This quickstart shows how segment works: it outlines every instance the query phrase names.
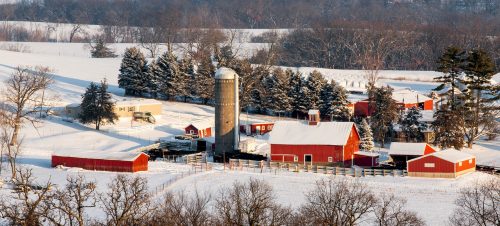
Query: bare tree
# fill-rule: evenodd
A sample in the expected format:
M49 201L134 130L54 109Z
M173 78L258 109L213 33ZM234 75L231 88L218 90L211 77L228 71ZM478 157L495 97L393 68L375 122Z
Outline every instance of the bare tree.
M77 34L80 33L84 32L84 28L85 26L79 23L75 23L77 24L73 24L70 32L69 41L70 43L73 42L74 39Z
M374 224L381 226L418 226L425 225L424 221L418 217L416 213L412 211L405 210L406 200L389 195L383 195L380 201L374 209L375 219Z
M148 191L147 180L141 177L130 177L122 174L118 175L109 183L107 192L98 196L106 214L106 225L113 225L120 226L140 224L141 221L148 219L151 211L150 199Z
M96 186L94 182L89 182L85 180L84 176L80 175L76 176L70 176L66 178L67 183L65 187L54 192L53 199L47 199L45 203L48 207L50 209L45 217L54 225L65 225L76 226L74 225L83 226L89 222L85 213L85 209L97 206L96 205L96 201L95 192Z
M15 180L15 194L8 198L3 198L0 201L0 217L7 219L11 225L20 225L24 226L41 225L44 218L49 210L48 206L44 205L46 201L51 199L50 191L52 184L49 179L44 185L37 185L33 182L34 178L32 173L32 169L19 169Z
M152 224L161 225L190 225L194 226L205 225L209 225L213 221L213 217L209 211L208 206L211 200L210 196L205 196L201 195L197 192L190 198L185 193L181 192L175 194L169 192L164 196L164 201L155 208L155 214L152 220Z
M458 198L455 202L456 206L457 206L453 214L450 219L451 224L457 226L489 226L500 225L500 179L496 177L484 182L478 182L475 186L462 189Z
M377 201L371 190L367 189L365 185L357 181L352 182L345 179L339 181L335 181L331 178L326 180L320 180L316 182L315 189L306 194L306 203L301 207L300 212L303 217L309 219L309 225L347 225L351 226L359 224L367 213L371 212Z
M43 103L44 90L53 83L53 77L47 73L48 71L41 67L38 67L34 70L28 67L17 67L11 76L5 82L5 89L3 93L6 99L5 103L7 110L2 113L7 114L5 117L9 121L9 125L13 128L12 136L10 140L10 144L13 145L17 144L18 140L18 136L23 123L27 120L33 124L38 121L32 116L41 110L37 105L39 103Z
M248 183L235 182L230 189L221 190L219 196L216 200L215 209L218 217L217 222L218 225L286 225L293 214L290 208L284 207L276 203L273 191L271 186L263 181L254 179L250 179Z
M5 126L2 126L0 133L0 146L2 149L0 154L2 154L2 161L3 159L3 153L5 153L5 156L9 164L11 172L11 178L13 179L17 178L17 159L20 154L21 154L22 150L21 146L23 141L19 142L18 142L14 145L10 145L10 138L12 134L11 129Z
M162 28L158 27L151 27L153 28L146 27L142 27L140 28L139 29L139 36L140 46L144 48L150 52L150 56L151 58L155 58L158 54L161 45L161 41L164 40L164 34Z

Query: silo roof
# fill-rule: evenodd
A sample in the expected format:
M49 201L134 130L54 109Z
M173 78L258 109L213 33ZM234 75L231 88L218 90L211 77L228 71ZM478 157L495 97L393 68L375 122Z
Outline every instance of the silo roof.
M215 79L235 79L235 76L237 76L236 72L230 68L222 67L218 69L215 74Z

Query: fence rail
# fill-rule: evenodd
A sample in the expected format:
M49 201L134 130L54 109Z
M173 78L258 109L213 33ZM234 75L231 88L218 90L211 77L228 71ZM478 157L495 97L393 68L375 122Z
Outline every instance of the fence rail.
M285 163L277 162L257 161L251 160L233 159L229 159L229 170L242 170L247 169L260 170L260 172L272 172L276 173L281 171L290 172L307 172L327 174L347 176L357 177L374 176L407 176L407 170L379 169L347 168L339 167L316 165L306 165L295 163Z
M150 193L151 196L158 196L159 194L163 194L169 186L178 181L189 176L200 173L210 171L213 169L212 165L207 163L189 163L192 167L189 171L185 172L181 172L181 173L176 175L160 185L156 186Z

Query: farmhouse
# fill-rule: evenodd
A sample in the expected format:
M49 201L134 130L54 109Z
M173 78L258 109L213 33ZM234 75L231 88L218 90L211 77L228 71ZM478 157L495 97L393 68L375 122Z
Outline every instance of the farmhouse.
M447 178L455 178L461 175L471 172L475 171L476 164L475 157L473 155L459 151L451 149L447 150L436 152L413 159L408 161L407 171L409 176L420 177Z
M273 122L267 122L263 123L254 123L240 126L240 132L243 133L244 133L249 136L252 135L262 135L272 131L274 124Z
M407 161L416 158L435 152L435 149L426 143L408 143L392 142L388 153L397 167L401 168L405 168Z
M353 122L319 122L319 111L309 111L309 118L308 122L298 121L280 121L276 122L271 132L269 141L271 148L271 161L303 163L305 165L311 164L320 165L352 165L355 152L359 151L359 135Z
M149 156L143 153L117 152L113 153L99 152L81 152L79 153L75 153L67 154L69 153L53 154L52 157L52 167L61 166L82 168L88 170L108 171L117 172L127 172L148 171L148 164Z
M201 138L206 137L211 137L213 134L213 129L214 123L210 121L205 121L203 122L195 122L190 124L184 129L186 135L189 135Z
M423 110L433 110L433 99L426 96L413 90L407 89L397 90L393 91L392 97L396 102L402 109L408 109L413 107L417 107ZM354 115L358 117L364 117L371 116L374 112L374 110L370 103L368 99L359 101L354 104Z

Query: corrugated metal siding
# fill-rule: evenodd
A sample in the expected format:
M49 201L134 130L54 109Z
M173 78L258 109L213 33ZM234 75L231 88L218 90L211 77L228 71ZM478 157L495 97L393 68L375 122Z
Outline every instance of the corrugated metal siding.
M311 154L312 158L313 164L318 163L328 163L328 157L333 157L333 162L342 162L342 146L322 145L289 145L275 144L271 144L271 161L282 161L283 157L281 156L285 156L286 161L293 162L293 156L298 156L298 162L303 164L304 160L304 155Z
M476 166L475 158L471 158L471 163L469 163L469 160L461 161L462 162L462 166L460 166L460 163L455 163L456 167L456 172L458 172L466 170L473 168L477 167Z
M426 156L422 158L414 161L408 162L408 172L420 172L439 173L453 173L455 169L454 164L452 163L436 157L434 156ZM424 167L425 163L434 163L435 166L432 168L428 167Z
M88 170L111 171L116 172L134 172L142 170L147 170L148 159L147 155L142 154L134 161L109 160L99 159L80 158L74 157L58 156L52 155L52 167L56 166L61 165L69 167L77 167L82 168Z
M427 144L424 151L424 155L425 155L436 152L434 148L433 148L429 145Z

